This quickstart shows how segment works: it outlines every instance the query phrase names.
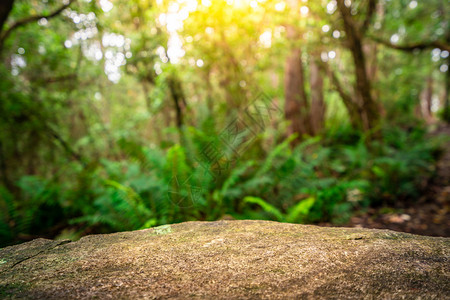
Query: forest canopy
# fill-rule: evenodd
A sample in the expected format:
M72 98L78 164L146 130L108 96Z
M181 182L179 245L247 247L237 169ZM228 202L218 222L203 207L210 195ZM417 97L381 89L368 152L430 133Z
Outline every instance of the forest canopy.
M238 219L265 219L302 223L330 222L340 224L346 223L355 211L378 205L392 205L400 201L414 202L418 199L427 180L432 177L440 143L426 134L431 123L450 121L449 85L450 40L449 5L444 0L79 0L2 0L0 11L0 247L38 237L76 238L89 233L131 230L190 220L214 220L226 217Z

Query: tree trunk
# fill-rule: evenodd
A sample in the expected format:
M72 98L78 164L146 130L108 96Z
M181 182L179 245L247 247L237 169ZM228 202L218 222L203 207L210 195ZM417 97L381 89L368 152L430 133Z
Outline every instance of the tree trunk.
M176 115L176 125L178 129L181 129L184 124L184 111L186 107L186 102L183 90L182 89L181 84L178 79L174 78L170 78L168 81L169 89L171 93L172 101L173 99Z
M14 0L2 0L1 4L0 5L0 36L4 29L4 26L13 7Z
M368 64L367 65L368 77L370 81L375 81L377 77L377 44L373 43L368 43L363 46L363 47L365 55L366 55Z
M344 5L344 0L337 0L337 5L343 20L345 33L346 32L347 46L352 55L355 69L356 81L356 92L357 96L361 101L361 117L365 131L370 130L377 126L380 116L380 108L371 95L372 90L371 87L371 83L368 76L365 57L362 45L362 38L360 30L354 22L349 8Z
M206 74L205 72L205 80L207 88L207 99L206 99L208 111L209 116L212 116L214 114L213 91L213 86L211 80L211 71L210 68Z
M2 0L0 6L0 55L3 51L4 41L5 28L4 28L10 13L12 11L14 0Z
M315 61L313 56L310 62L310 76L311 98L311 126L312 132L315 136L320 133L324 126L325 112L325 107L323 91L323 79L319 67Z
M426 122L430 122L432 118L432 112L431 108L432 104L433 88L433 82L432 75L430 74L427 79L425 88L421 94L420 97L420 113L422 117Z
M333 88L337 91L343 102L345 106L350 119L350 122L353 128L362 129L362 123L359 104L353 100L351 96L343 87L339 79L335 73L328 64L324 63L320 59L315 61L321 70L327 74L331 81Z
M447 70L445 80L445 87L444 100L443 119L448 123L450 123L450 70ZM450 67L450 56L447 60L447 65L449 65Z
M287 57L284 77L285 95L285 117L290 123L288 130L289 135L296 133L298 134L299 138L294 141L294 144L298 142L304 134L311 134L311 129L309 115L309 106L307 96L305 89L305 85L304 68L302 60L302 50L295 44ZM297 41L301 38L299 32L292 26L287 26L287 38L293 41ZM288 6L293 10L299 10L299 2L295 0L288 0Z
M285 116L287 120L291 122L288 131L289 134L298 133L299 136L310 133L308 113L309 107L305 90L304 73L303 63L301 57L302 53L300 49L297 48L292 50L286 61L285 74Z

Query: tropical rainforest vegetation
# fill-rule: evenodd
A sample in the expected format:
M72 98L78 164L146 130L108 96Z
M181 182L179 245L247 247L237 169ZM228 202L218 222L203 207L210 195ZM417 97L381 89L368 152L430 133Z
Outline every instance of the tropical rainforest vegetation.
M356 211L402 201L415 202L423 191L425 182L433 176L443 137L431 138L428 133L431 123L450 121L449 72L450 31L448 2L443 0L34 0L2 0L0 9L0 246L22 242L38 236L75 239L87 234L140 229L165 224L192 220L243 219L263 219L302 223L330 222L343 225Z

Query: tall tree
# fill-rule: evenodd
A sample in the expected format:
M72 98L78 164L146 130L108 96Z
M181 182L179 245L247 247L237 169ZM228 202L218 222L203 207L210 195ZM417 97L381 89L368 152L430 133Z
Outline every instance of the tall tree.
M371 83L368 74L365 55L363 48L363 40L365 32L375 11L376 5L376 0L369 0L367 15L363 23L359 25L356 22L352 17L351 8L346 5L347 1L343 0L337 0L337 6L342 18L343 28L346 34L346 47L350 50L352 57L355 70L356 83L355 90L358 100L360 103L360 115L364 129L369 130L375 128L378 124L380 117L380 108L378 103L373 99Z
M301 135L310 133L311 132L309 124L309 106L305 89L305 83L304 68L302 60L302 51L298 48L291 49L291 51L286 60L285 71L285 114L286 120L290 121L290 125L288 130L288 134L297 133ZM288 36L293 34L293 29L288 29Z
M316 135L320 133L324 127L325 111L325 106L323 90L323 78L316 60L320 59L320 57L311 56L310 63L310 76L311 98L311 109L310 116L311 128L312 134Z

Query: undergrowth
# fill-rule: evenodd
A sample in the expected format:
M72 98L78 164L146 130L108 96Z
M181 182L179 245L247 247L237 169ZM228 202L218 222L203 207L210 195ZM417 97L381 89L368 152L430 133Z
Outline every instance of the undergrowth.
M322 222L345 223L355 210L378 204L393 204L397 201L416 199L420 194L424 181L432 175L436 151L438 144L425 138L425 131L420 129L410 132L397 128L383 130L383 139L370 142L361 134L337 131L324 137L307 138L295 148L290 147L292 136L269 150L263 148L261 141L255 143L243 154L227 161L226 167L215 173L208 172L213 166L209 163L198 159L204 143L202 132L193 129L185 131L184 145L175 144L166 149L146 146L135 141L121 138L117 143L124 154L121 159L102 159L83 166L75 162L70 162L52 177L24 176L16 182L17 193L0 186L0 246L16 243L23 237L38 235L47 235L74 238L89 232L108 232L139 229L171 223L193 220L216 220L228 214L236 219L265 219L283 222L308 223Z

